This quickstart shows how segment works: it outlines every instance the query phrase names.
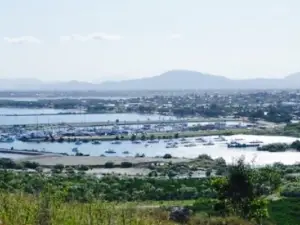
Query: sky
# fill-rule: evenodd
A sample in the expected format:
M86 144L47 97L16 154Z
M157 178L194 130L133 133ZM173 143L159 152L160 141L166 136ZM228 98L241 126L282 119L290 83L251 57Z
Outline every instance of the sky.
M231 0L106 0L0 0L0 78L35 78L47 81L70 80L93 81L118 80L154 76L169 70L178 69L186 69L238 79L263 77L270 78L276 78L283 77L291 73L300 72L300 0L253 0L249 1Z

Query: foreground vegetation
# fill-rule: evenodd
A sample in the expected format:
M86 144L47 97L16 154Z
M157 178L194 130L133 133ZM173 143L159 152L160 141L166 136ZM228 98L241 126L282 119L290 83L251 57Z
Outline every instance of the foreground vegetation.
M199 179L188 177L181 179L155 177L133 178L107 176L100 178L88 175L81 171L69 170L63 173L53 170L51 174L45 174L41 172L19 172L4 169L0 170L0 220L5 224L17 225L22 224L53 224L106 224L137 225L178 224L169 219L170 206L183 205L194 212L186 221L181 221L180 224L201 225L235 225L276 224L280 225L299 224L299 206L300 198L284 198L290 193L300 193L300 181L295 174L300 170L300 165L287 166L277 163L272 166L260 168L252 168L241 159L233 165L223 167L225 175L216 177L208 174L206 178ZM209 161L208 156L200 156ZM292 185L293 189L289 190Z

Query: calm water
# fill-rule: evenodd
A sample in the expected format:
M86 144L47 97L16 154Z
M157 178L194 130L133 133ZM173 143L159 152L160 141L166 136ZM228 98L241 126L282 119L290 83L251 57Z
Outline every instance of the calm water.
M147 115L126 113L112 114L92 114L70 115L54 115L28 116L23 115L29 114L45 113L51 113L68 112L62 110L58 111L54 109L45 109L41 110L31 109L6 109L2 110L0 107L0 115L7 114L24 114L21 116L0 116L0 125L26 124L47 123L59 123L66 122L64 123L77 122L88 122L111 121L115 121L117 118L120 121L127 121L148 120L169 119L173 117L162 116L158 115Z
M39 114L52 114L65 113L70 112L68 113L75 112L81 112L78 110L70 110L54 109L50 108L42 109L37 109L19 108L0 108L0 115L22 115Z
M235 159L236 159L244 155L247 162L254 160L254 164L258 165L269 164L276 162L281 162L287 164L292 164L300 161L300 152L285 152L273 153L256 151L256 148L236 149L228 149L225 143L217 143L213 146L203 146L202 144L198 143L196 147L185 147L181 145L177 148L165 148L166 144L163 140L157 144L151 144L147 147L144 146L145 143L141 144L133 144L127 140L120 145L114 145L109 142L104 142L100 145L93 145L88 143L77 146L73 143L25 143L16 141L16 142L11 144L1 143L0 147L5 147L9 148L13 146L16 149L36 149L40 150L44 149L48 151L57 152L64 152L72 154L72 148L77 147L79 151L85 154L89 154L95 156L99 156L106 153L103 152L108 149L112 149L116 151L116 154L111 155L123 156L122 151L129 151L131 156L137 153L143 153L147 156L162 156L166 153L170 153L173 156L191 158L196 157L201 154L207 154L214 158L223 157L227 162L231 163ZM287 137L243 135L235 135L226 137L228 141L238 138L243 138L245 142L260 140L264 142L264 144L275 143L279 142L290 143L297 139L295 138ZM213 140L213 137L206 137L207 140ZM188 140L193 140L194 138Z
M0 97L0 100L4 100L19 101L30 101L47 100L65 99L96 99L111 100L128 99L131 97L115 96L105 96L101 97L97 96L93 96L79 97L68 96L66 97Z

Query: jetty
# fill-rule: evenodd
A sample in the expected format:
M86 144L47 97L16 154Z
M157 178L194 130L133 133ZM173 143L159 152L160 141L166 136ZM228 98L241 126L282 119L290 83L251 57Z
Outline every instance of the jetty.
M153 124L151 125L159 124L163 125L174 124L198 123L206 122L209 123L215 123L238 122L248 122L244 120L239 118L208 118L200 117L198 118L190 118L180 119L158 120L147 120L125 121L109 121L87 122L73 122L65 123L67 122L59 123L39 123L38 126L41 127L46 127L50 125L52 126L50 127L62 127L60 128L67 127L65 128L72 127L99 127L104 126L125 125L123 126L130 125L142 125ZM3 128L22 127L30 129L31 128L36 128L37 124L15 124L13 125L1 125L2 129Z
M51 155L64 155L66 154L50 152L46 151L33 150L29 150L23 149L25 150L10 149L4 148L0 148L0 153L7 154L13 154L29 156L34 156Z

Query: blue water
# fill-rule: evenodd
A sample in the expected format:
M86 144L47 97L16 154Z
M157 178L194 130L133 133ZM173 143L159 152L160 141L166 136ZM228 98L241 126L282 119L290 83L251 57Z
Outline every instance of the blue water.
M185 147L180 143L178 148L166 148L166 144L162 139L160 143L152 144L145 148L145 142L142 144L133 144L129 141L125 141L119 145L114 145L109 142L103 142L99 145L94 145L90 143L84 143L78 146L73 143L35 143L21 142L17 141L13 143L0 143L0 148L9 148L13 146L16 149L29 149L44 150L61 153L61 151L72 155L72 148L77 147L80 152L94 156L99 156L102 154L109 155L111 154L105 154L105 150L112 149L117 152L112 156L128 156L121 153L128 150L133 157L137 153L143 153L147 156L162 156L167 153L169 153L173 156L179 157L194 158L201 154L207 154L214 158L223 157L228 163L232 163L236 159L242 156L245 156L247 162L253 163L258 165L269 164L276 162L281 162L287 164L300 163L300 152L272 152L256 151L256 148L236 149L232 148L228 149L225 142L221 143L216 142L214 146L205 146L199 143L194 147ZM257 140L261 140L266 144L279 142L286 143L290 143L298 139L289 137L243 135L226 136L227 142L237 138L242 138L247 142ZM213 137L205 137L208 141L213 139ZM195 138L188 138L193 142Z
M66 115L61 115L57 113L74 112L77 110L68 110L46 109L32 109L0 108L0 125L28 124L47 123L59 123L66 122L64 123L77 122L89 122L110 121L114 121L118 119L120 121L126 121L149 120L157 120L162 119L166 120L172 117L161 116L159 115L146 115L130 113L108 114L86 114L72 115L74 114ZM59 115L49 115L31 116L27 114L52 114L56 113ZM13 115L13 116L2 116L5 115ZM21 116L15 116L16 115L23 115Z

